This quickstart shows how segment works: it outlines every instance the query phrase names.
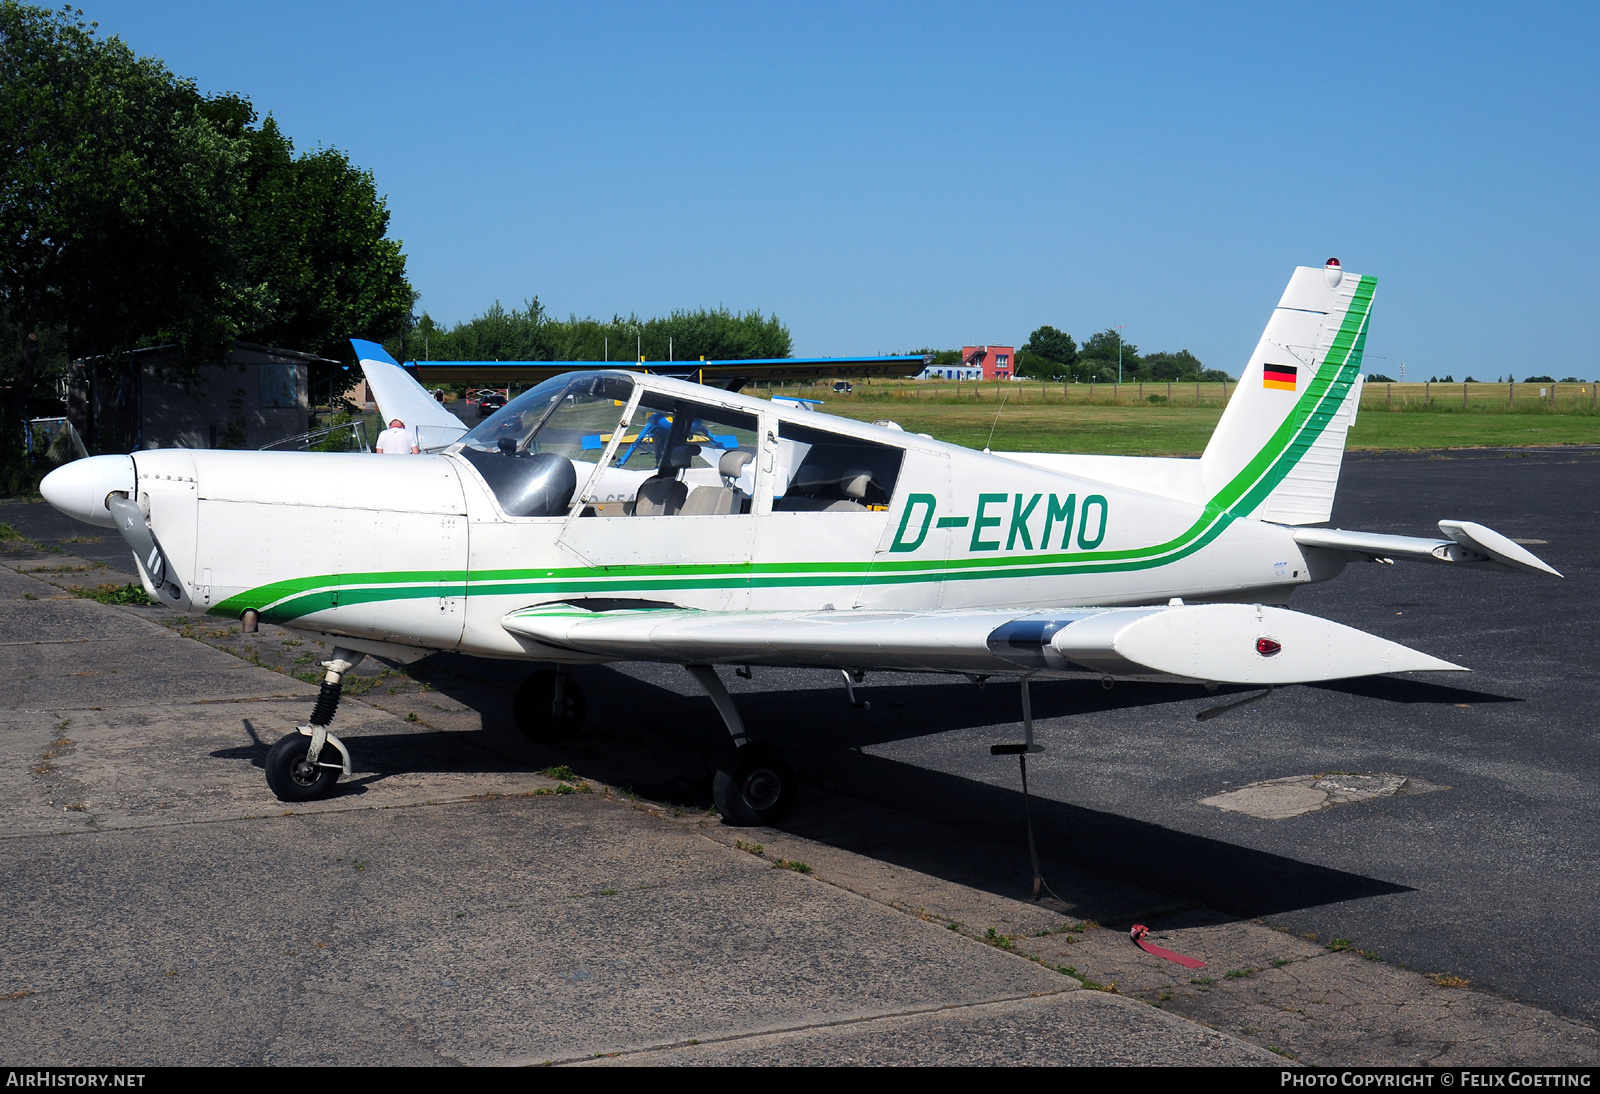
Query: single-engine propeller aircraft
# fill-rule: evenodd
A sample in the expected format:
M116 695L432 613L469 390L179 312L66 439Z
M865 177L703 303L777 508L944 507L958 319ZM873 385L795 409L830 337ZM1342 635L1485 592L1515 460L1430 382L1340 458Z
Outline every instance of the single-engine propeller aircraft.
M437 650L554 664L522 682L513 704L518 725L534 739L559 740L581 727L587 703L570 666L628 660L681 663L710 696L733 741L713 781L717 809L732 824L770 823L785 813L796 789L791 765L745 728L715 665L811 666L843 671L847 689L875 669L1019 678L1026 748L1036 751L1027 682L1050 674L1157 675L1269 687L1389 672L1459 670L1446 660L1285 607L1295 587L1335 577L1349 561L1416 561L1490 570L1557 573L1520 545L1469 520L1439 520L1440 537L1411 537L1323 528L1331 513L1347 432L1356 417L1374 281L1330 263L1296 270L1199 459L979 452L881 424L865 424L703 383L598 364L550 376L468 431L375 343L354 343L384 419L403 418L425 453L402 459L323 453L156 450L81 459L49 474L41 492L61 512L120 531L132 548L146 592L160 603L245 622L263 619L334 643L312 716L271 748L265 764L270 789L288 802L327 797L350 767L349 747L330 731L344 675L366 654L408 663Z

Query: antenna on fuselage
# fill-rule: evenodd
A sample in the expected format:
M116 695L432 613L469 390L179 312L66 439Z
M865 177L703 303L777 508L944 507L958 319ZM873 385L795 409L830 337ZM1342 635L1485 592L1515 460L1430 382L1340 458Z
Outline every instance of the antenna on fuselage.
M990 435L983 451L987 454L990 450L994 433L996 429L1006 401L1009 396L1009 387L1003 394L993 423L992 423Z

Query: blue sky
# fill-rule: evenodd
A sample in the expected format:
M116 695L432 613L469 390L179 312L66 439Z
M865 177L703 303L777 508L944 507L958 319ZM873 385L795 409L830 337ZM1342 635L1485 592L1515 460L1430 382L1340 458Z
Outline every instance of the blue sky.
M656 313L711 304L778 313L794 332L798 355L860 354L977 342L1018 342L1046 322L1082 338L1114 323L1144 350L1190 348L1211 367L1241 368L1292 268L1337 255L1349 269L1381 279L1368 348L1370 371L1426 375L1600 374L1593 330L1600 285L1599 5L1491 5L631 4L178 3L81 0L87 17L211 92L238 91L275 116L300 147L338 146L376 174L423 308L445 323L536 295L556 314Z

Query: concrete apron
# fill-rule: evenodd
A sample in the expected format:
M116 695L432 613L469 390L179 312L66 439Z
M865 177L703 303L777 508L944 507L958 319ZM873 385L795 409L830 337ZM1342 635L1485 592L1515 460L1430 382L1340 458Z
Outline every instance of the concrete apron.
M1046 873L1073 905L1038 905L914 869L930 838L961 846L972 862L1015 860L1015 852L850 797L809 795L788 831L725 829L711 815L652 807L599 785L549 779L483 732L477 712L439 696L416 722L384 710L380 693L341 707L338 730L351 738L357 769L333 800L287 809L267 792L259 766L268 746L307 715L315 689L119 609L63 596L55 586L0 568L0 851L8 960L0 975L0 1041L9 1059L56 1064L385 1062L900 1063L1580 1063L1600 1060L1600 1040L1588 1026L1047 862ZM1072 914L1080 904L1146 921L1160 943L1209 962L1198 974L1160 960ZM859 849L840 831L862 831Z
M666 1060L698 1043L718 1062L734 1051L808 1060L1005 1061L1043 1063L1272 1061L1261 1049L1135 1002L1084 992L1073 978L716 841L697 823L679 823L586 783L552 780L489 750L439 739L439 730L348 700L339 725L356 742L357 771L336 799L288 810L268 794L258 766L267 746L306 716L313 688L178 635L131 612L61 595L56 587L4 570L0 582L0 852L7 959L0 973L0 1054L32 1064L281 1063L537 1063L643 1053ZM374 777L402 767L408 746L428 758L424 770Z

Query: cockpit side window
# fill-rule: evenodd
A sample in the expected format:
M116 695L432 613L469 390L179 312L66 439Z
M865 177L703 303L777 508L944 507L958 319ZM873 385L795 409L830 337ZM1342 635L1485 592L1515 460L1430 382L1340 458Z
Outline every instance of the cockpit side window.
M851 437L785 421L780 423L779 466L781 495L773 506L775 512L791 511L860 512L886 509L890 504L905 452L896 446ZM787 484L780 480L787 473Z
M623 375L559 375L517 397L462 438L460 453L479 471L504 510L512 516L553 516L567 513L579 483L588 479L633 392L633 382Z
M600 516L711 516L749 513L754 489L759 422L755 415L649 391L643 394L613 458L596 481L595 497L587 499L585 512Z

